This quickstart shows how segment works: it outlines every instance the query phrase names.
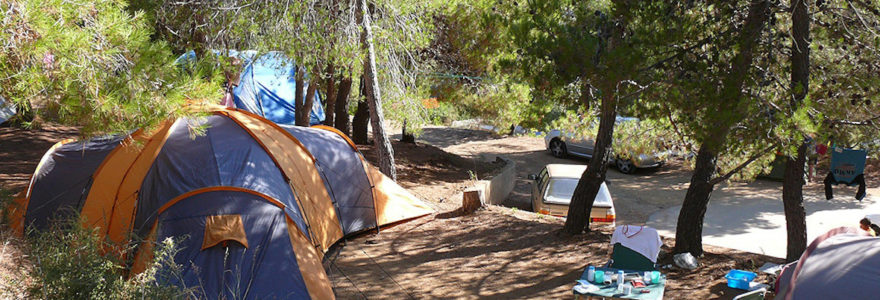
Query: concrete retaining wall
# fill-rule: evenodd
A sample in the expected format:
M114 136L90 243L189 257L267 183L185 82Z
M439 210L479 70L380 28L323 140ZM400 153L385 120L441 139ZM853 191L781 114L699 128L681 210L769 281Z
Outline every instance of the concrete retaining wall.
M501 157L497 157L495 162L503 162L504 165L491 179L478 181L473 188L480 191L481 199L483 203L494 205L501 205L507 198L514 188L516 180L516 164L511 160Z

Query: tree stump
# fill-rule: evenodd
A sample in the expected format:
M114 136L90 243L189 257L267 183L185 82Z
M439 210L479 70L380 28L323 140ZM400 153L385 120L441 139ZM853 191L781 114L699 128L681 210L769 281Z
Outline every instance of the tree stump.
M471 188L463 192L462 205L462 210L461 208L462 215L466 215L472 213L483 206L483 204L480 190L475 188Z

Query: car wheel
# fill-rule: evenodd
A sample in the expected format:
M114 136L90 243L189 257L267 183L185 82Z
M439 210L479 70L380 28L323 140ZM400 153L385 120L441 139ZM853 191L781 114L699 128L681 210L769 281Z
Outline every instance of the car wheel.
M567 152L565 144L560 140L558 139L554 139L550 144L549 146L551 154L556 157L561 158L565 157Z
M636 168L632 161L630 160L617 159L616 161L616 165L618 169L621 173L628 174L632 174L635 170Z

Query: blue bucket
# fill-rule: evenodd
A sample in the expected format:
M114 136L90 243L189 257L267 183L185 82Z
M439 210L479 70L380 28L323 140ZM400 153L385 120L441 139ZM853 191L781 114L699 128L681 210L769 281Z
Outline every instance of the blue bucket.
M749 283L757 277L757 273L747 271L732 269L734 270L729 271L725 277L727 280L727 285L732 288L745 290L749 290Z

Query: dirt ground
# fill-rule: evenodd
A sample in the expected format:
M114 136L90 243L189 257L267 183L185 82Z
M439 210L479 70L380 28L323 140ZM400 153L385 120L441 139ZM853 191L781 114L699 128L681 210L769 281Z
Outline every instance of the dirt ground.
M601 265L608 260L609 240L613 229L609 226L595 228L592 232L577 236L565 236L559 232L564 221L559 218L541 216L524 210L531 190L525 175L538 172L537 166L559 161L551 156L535 155L537 139L518 137L497 137L487 132L446 128L427 128L419 144L394 143L400 183L437 209L436 214L341 242L325 259L325 265L339 299L382 299L386 298L437 299L455 298L524 299L572 298L572 287L588 264ZM724 275L731 269L755 270L765 262L782 263L781 259L705 245L706 253L700 260L703 267L694 272L665 269L669 279L665 299L730 299L741 292L727 287ZM460 207L460 191L470 185L468 171L493 169L479 166L493 159L495 155L503 155L517 162L518 182L507 206L491 206L472 215L448 218L446 213ZM616 205L630 212L622 215L628 224L645 222L647 214L639 213L640 207L669 205L668 200L645 201L640 204L641 199L663 199L653 189L668 189L667 193L674 193L687 188L686 182L667 182L688 172L677 166L655 170L645 170L637 175L657 181L636 190L651 190L652 197L641 197L635 192L630 195L614 195ZM629 185L621 173L609 170L610 185ZM441 168L447 177L411 172ZM363 146L361 150L369 160L373 158L373 147ZM664 238L664 249L671 249L673 240ZM660 258L662 264L672 264L663 251ZM617 205L618 199L632 198L630 204ZM755 281L768 282L769 278L763 275ZM426 140L435 146L422 144ZM572 159L570 163L585 163Z

